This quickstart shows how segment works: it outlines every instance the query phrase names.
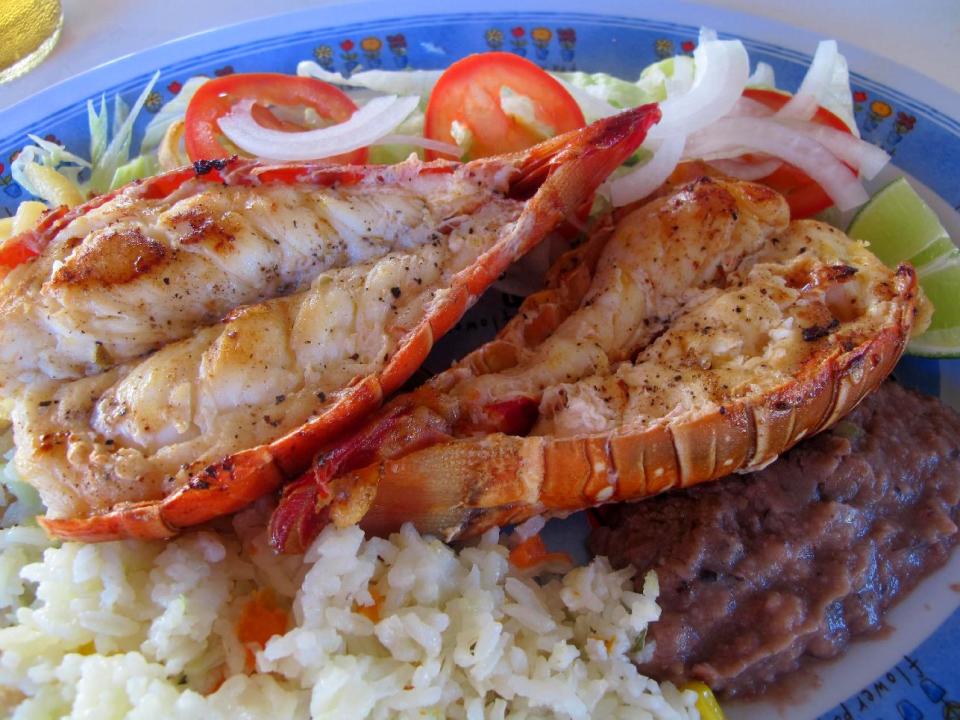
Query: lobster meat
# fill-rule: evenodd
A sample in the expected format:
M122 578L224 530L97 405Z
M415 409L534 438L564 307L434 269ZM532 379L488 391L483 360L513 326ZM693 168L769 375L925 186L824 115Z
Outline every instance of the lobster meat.
M515 154L465 163L409 161L399 166L264 165L234 160L174 171L67 212L51 212L38 229L8 245L5 293L17 286L57 307L76 306L64 293L113 308L103 314L129 319L106 330L97 311L73 315L71 330L84 337L95 324L104 357L80 363L88 347L59 366L24 359L7 384L21 383L12 413L19 471L38 487L49 512L40 522L52 537L92 541L129 537L166 538L185 528L237 510L304 473L317 452L369 415L418 368L437 339L449 330L492 282L561 222L588 206L598 185L637 148L660 112L652 105L628 111ZM180 288L170 289L164 278L201 277L200 272L272 297L264 298L206 285L196 288L205 310L183 320L180 305L168 312L183 322L154 322ZM0 320L10 334L29 324L31 304L8 299L10 309ZM235 263L233 244L242 241L253 250L246 262ZM130 335L143 324L145 312L150 333L142 340ZM298 229L285 238L263 229L272 222L277 231ZM42 331L55 336L51 348L61 348L60 336L46 324ZM224 307L230 308L222 322L207 324ZM277 275L263 290L259 280ZM293 217L288 228L277 217ZM138 286L125 296L122 285Z
M369 531L383 535L409 521L450 541L538 515L557 516L605 503L636 500L667 490L763 467L799 440L832 425L881 382L892 369L912 332L924 329L930 314L911 265L888 270L863 246L823 223L790 220L785 200L770 189L749 183L704 177L675 189L624 216L613 230L605 226L554 271L553 286L531 297L500 337L412 393L394 399L354 433L331 444L302 478L286 486L270 526L275 549L300 552L325 525L358 522Z
M178 169L128 186L69 211L63 208L48 213L39 227L3 245L0 262L0 389L6 396L37 380L79 378L97 374L191 335L200 327L215 325L234 308L304 291L323 273L446 239L457 224L481 210L505 225L516 221L523 204L511 199L538 187L537 164L551 159L559 144L519 157L484 160L462 166L455 163L409 161L392 166L366 168L315 164L266 166L240 159L200 163L194 168Z

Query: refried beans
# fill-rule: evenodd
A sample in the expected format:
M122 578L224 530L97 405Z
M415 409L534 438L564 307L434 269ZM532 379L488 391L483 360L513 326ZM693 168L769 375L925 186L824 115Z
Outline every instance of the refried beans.
M637 504L605 508L589 543L594 554L609 556L614 566L633 565L641 572L654 568L660 579L662 617L650 627L647 642L656 644L641 670L660 680L700 679L727 696L761 693L774 679L797 668L803 655L826 659L841 654L852 636L881 629L883 611L933 569L944 563L957 538L960 519L960 415L938 401L888 382L832 429L806 441L763 470L660 496Z

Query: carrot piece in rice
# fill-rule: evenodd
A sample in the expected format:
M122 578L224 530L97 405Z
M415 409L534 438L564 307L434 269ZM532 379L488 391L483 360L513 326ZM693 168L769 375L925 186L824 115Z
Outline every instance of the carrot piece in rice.
M288 625L289 613L278 605L274 593L269 587L254 592L243 607L236 625L237 636L246 649L246 666L249 672L255 670L255 654L251 646L264 647L272 636L285 633Z

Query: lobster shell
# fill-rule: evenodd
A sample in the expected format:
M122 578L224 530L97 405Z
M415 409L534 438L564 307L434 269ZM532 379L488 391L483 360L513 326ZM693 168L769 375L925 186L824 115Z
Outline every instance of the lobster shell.
M339 488L377 488L361 522L366 530L378 534L393 532L405 521L448 540L476 535L492 527L520 522L535 515L560 516L609 502L635 501L667 490L761 468L802 439L827 428L848 413L892 371L912 333L925 327L929 309L920 291L915 270L907 263L890 271L861 246L830 227L810 221L796 221L777 242L801 244L811 237L823 237L824 246L837 248L837 255L817 259L798 291L827 298L858 275L859 309L852 317L797 331L795 345L801 358L789 376L773 384L757 379L758 388L701 398L700 406L649 417L630 415L629 400L621 401L616 423L599 432L555 433L549 421L541 420L529 436L501 433L452 439L356 469L333 481L335 496ZM640 354L636 367L683 341L683 332L669 330ZM614 371L588 382L614 396L629 361ZM696 381L711 371L681 370ZM797 269L787 259L786 284ZM750 283L741 277L737 287L750 288ZM338 503L335 499L331 516L336 522ZM549 403L540 401L541 416ZM701 321L711 315L704 309Z
M186 527L237 511L295 478L309 466L318 449L343 434L379 407L385 397L397 390L422 363L438 338L450 330L480 295L509 265L538 243L563 220L588 206L598 185L641 144L648 128L660 118L656 105L647 105L604 119L582 129L556 137L518 154L474 161L484 166L493 164L509 173L508 199L525 202L517 220L505 227L493 246L452 278L449 287L438 288L421 319L397 341L397 346L374 372L329 393L324 410L291 431L213 462L188 468L188 477L163 498L118 502L105 511L81 517L39 518L39 522L51 536L70 540L103 541L126 537L167 539ZM383 174L383 169L326 165L317 163L265 166L226 162L204 174L226 183L250 184L301 183L322 187L334 183L351 183L368 174ZM156 196L167 196L200 171L186 169L159 176L138 192ZM83 208L64 215L51 215L35 233L16 242L39 252L45 239ZM439 162L422 165L421 173L452 173L458 164ZM52 451L39 445L34 450L38 456ZM26 428L29 419L18 424Z

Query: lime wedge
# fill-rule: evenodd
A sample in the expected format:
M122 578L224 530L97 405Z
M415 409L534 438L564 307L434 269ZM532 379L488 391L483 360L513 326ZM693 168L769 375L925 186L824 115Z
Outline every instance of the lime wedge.
M956 248L934 212L911 187L905 178L899 178L883 188L860 210L851 223L848 232L851 237L867 241L871 250L886 264L892 267L903 261L909 261L917 268L921 287L935 309L930 326L924 334L911 340L907 350L911 354L933 357L960 357L960 251Z
M952 241L948 236L944 235L933 242L920 252L909 258L909 262L917 268L921 268L930 264L951 252L956 252L956 248Z
M941 330L927 331L921 336L912 340L907 348L908 354L934 358L954 358L960 356L958 349L960 345L960 326Z
M928 332L950 329L960 329L960 256L954 256L951 262L944 264L928 274L920 271L920 283L925 293L934 305L935 309Z
M906 179L901 177L882 188L854 217L846 233L851 237L868 241L872 252L887 265L894 266L903 261L914 258L927 262L936 258L925 252L934 246L941 251L949 250L954 246L936 215L910 186Z

